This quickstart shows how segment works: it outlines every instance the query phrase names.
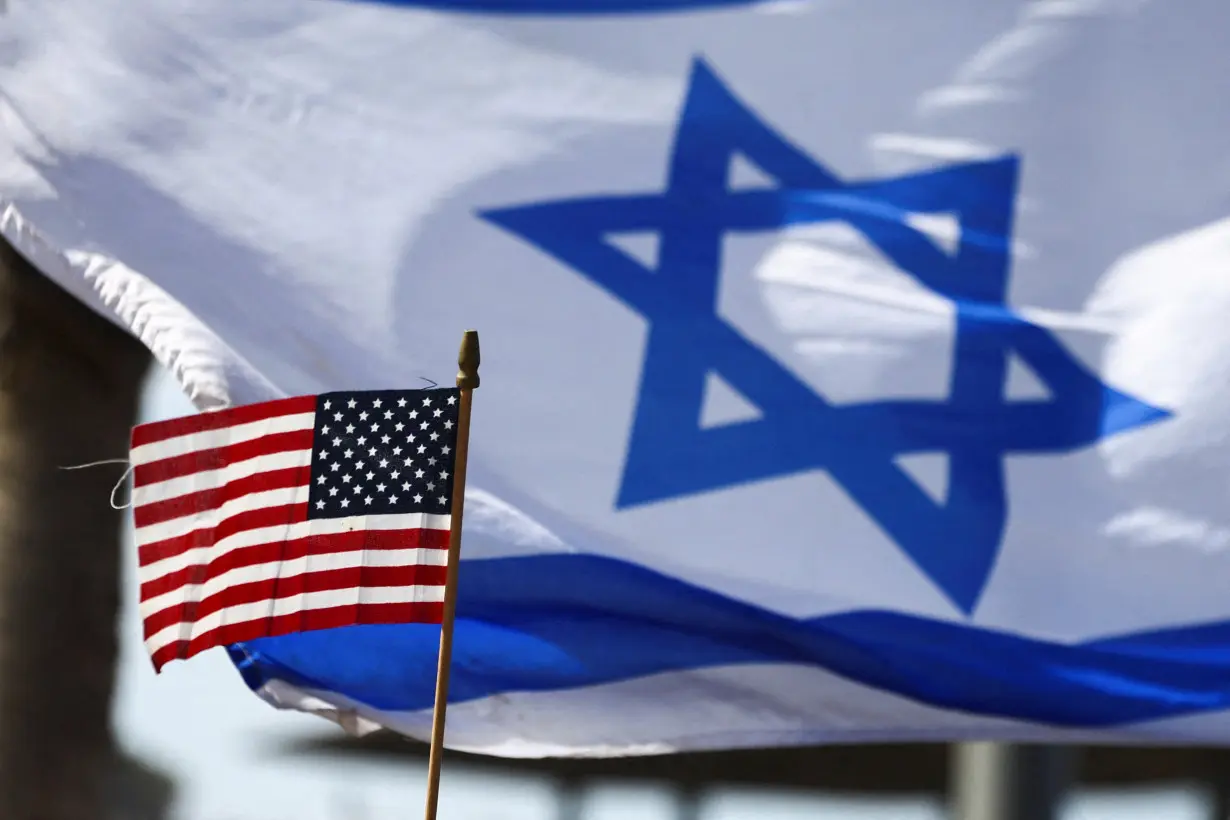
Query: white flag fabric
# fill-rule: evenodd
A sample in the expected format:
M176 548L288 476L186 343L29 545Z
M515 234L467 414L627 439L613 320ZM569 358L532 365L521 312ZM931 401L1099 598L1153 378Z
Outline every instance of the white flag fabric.
M51 277L146 342L202 410L290 395L448 383L462 329L479 328L485 350L475 411L448 745L500 755L609 754L843 741L971 738L1230 743L1230 106L1226 0L796 0L425 0L383 3L318 0L11 0L0 21L0 181L4 235ZM438 629L409 625L347 628L247 642L229 649L245 681L271 704L321 713L359 731L381 725L423 738L429 729Z

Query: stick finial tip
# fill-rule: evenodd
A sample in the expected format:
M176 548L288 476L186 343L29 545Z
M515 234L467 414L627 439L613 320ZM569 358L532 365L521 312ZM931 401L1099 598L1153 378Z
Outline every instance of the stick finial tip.
M458 361L459 369L456 380L457 387L463 389L473 389L479 387L480 381L478 372L480 361L480 350L478 334L476 330L466 330L461 344Z

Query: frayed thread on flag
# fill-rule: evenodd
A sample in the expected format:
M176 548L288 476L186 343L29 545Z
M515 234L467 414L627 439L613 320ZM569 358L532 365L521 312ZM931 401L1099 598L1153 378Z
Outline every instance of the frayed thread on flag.
M118 506L116 502L116 495L133 471L134 466L129 459L106 459L77 465L62 466L58 469L67 470L76 470L111 464L126 464L127 468L113 487L109 499L110 506L116 510L129 509L132 505L131 493L127 503Z

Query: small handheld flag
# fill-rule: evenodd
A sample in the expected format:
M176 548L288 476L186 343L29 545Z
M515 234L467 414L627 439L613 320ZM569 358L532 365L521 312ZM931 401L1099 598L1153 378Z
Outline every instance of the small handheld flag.
M359 624L442 622L447 606L450 532L459 532L460 500L465 486L459 459L460 426L468 421L460 389L421 389L329 393L274 401L138 426L132 433L134 527L139 554L140 604L146 646L156 669L215 646L262 637Z

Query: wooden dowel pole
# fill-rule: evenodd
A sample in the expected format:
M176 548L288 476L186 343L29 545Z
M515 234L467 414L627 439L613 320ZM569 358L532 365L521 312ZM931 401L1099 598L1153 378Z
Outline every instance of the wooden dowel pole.
M450 531L446 580L430 747L425 820L436 820L452 651L464 506L464 499L473 390L479 386L478 370L480 361L479 339L476 330L467 330L464 335L459 354L456 384L460 391L453 492L451 503Z

